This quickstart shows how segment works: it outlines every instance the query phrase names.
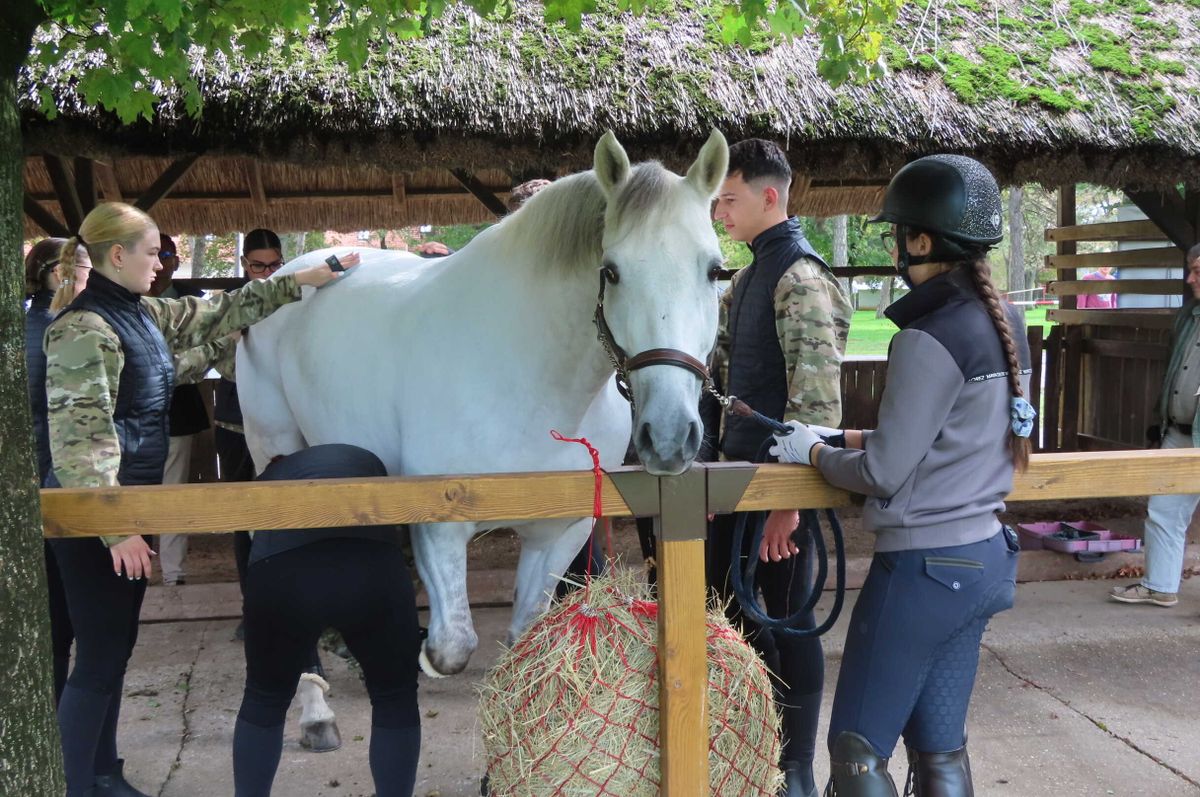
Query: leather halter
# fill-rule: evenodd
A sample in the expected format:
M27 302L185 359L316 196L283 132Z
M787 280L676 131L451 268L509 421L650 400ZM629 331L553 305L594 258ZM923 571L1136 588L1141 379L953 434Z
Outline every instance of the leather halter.
M616 382L619 393L634 406L634 401L628 375L633 371L655 365L668 365L685 369L695 374L707 389L712 385L711 375L707 366L696 358L680 350L668 348L655 348L646 350L630 357L622 347L616 343L604 314L604 300L606 285L605 275L600 273L600 286L593 321L597 329L597 336L616 371Z

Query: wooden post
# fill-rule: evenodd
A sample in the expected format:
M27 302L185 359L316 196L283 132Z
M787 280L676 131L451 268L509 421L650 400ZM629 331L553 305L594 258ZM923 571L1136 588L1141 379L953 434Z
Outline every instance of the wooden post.
M1034 451L1040 451L1043 447L1040 442L1040 434L1043 423L1042 393L1043 361L1043 340L1044 328L1039 325L1028 327L1027 336L1031 360L1031 373L1028 399L1038 413L1035 419L1031 439Z
M1074 184L1059 186L1058 192L1057 213L1057 227L1063 227L1075 226L1076 222L1076 188ZM1074 255L1077 251L1076 241L1060 240L1056 242L1056 255ZM1065 296L1060 299L1060 307L1068 309L1074 309L1078 306L1075 296ZM1076 272L1072 270L1063 270L1058 273L1057 279L1066 280L1076 280Z
M660 794L664 797L696 797L709 794L709 726L707 700L706 596L704 570L706 523L706 477L703 467L695 467L679 476L660 479L661 513L656 519L659 609L660 747Z

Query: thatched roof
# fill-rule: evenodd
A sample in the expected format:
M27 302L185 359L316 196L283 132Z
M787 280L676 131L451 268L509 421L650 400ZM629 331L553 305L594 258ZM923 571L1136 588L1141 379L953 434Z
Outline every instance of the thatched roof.
M541 21L541 4L522 5L509 22L493 23L453 9L425 40L397 43L351 75L320 37L291 63L271 55L250 63L218 56L197 65L206 101L202 120L188 119L178 95L168 94L153 124L119 125L112 116L84 108L72 82L71 62L54 74L24 75L24 122L29 150L104 158L206 151L204 160L247 155L268 162L269 179L295 193L318 186L360 181L383 193L397 171L442 186L459 185L444 169L499 170L484 181L502 189L519 177L587 168L595 139L611 127L636 159L656 157L675 167L686 165L714 125L732 140L756 134L784 142L808 192L800 195L801 211L816 215L867 210L879 199L878 187L902 162L930 151L965 152L987 161L1004 182L1092 182L1115 186L1160 187L1200 179L1200 1L1184 0L909 0L885 53L893 74L869 85L831 88L816 75L816 44L807 40L731 48L721 44L712 0L674 0L670 9L640 18L613 14L586 19L579 33ZM403 208L369 210L366 198L334 222L362 229L404 215ZM233 184L245 170L239 159L184 178ZM62 111L52 122L34 110L37 85L50 85ZM194 210L216 229L235 220L241 210ZM474 200L463 194L440 209L466 213ZM178 192L206 193L182 182Z

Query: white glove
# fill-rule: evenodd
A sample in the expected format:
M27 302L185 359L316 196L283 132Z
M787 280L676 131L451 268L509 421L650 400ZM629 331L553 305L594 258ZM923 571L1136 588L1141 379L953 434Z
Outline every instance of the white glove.
M843 434L843 430L835 428L812 424L807 424L808 428L822 438L825 439Z
M773 435L777 444L769 449L769 453L777 457L780 462L786 463L811 465L810 453L813 446L823 442L819 434L798 421L793 420L786 423L793 430L790 434L782 436L778 434Z

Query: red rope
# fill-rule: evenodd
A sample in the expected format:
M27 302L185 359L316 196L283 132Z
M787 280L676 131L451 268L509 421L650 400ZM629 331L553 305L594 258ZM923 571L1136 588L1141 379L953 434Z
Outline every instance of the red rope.
M593 554L594 536L596 524L603 516L602 497L603 472L600 465L599 453L585 437L575 438L568 438L555 430L551 430L550 434L553 439L560 442L582 444L587 450L593 462L594 487L592 525L588 543L588 559L585 572L588 581L590 581ZM611 529L606 522L605 526L608 532L608 548L610 556L612 551Z

